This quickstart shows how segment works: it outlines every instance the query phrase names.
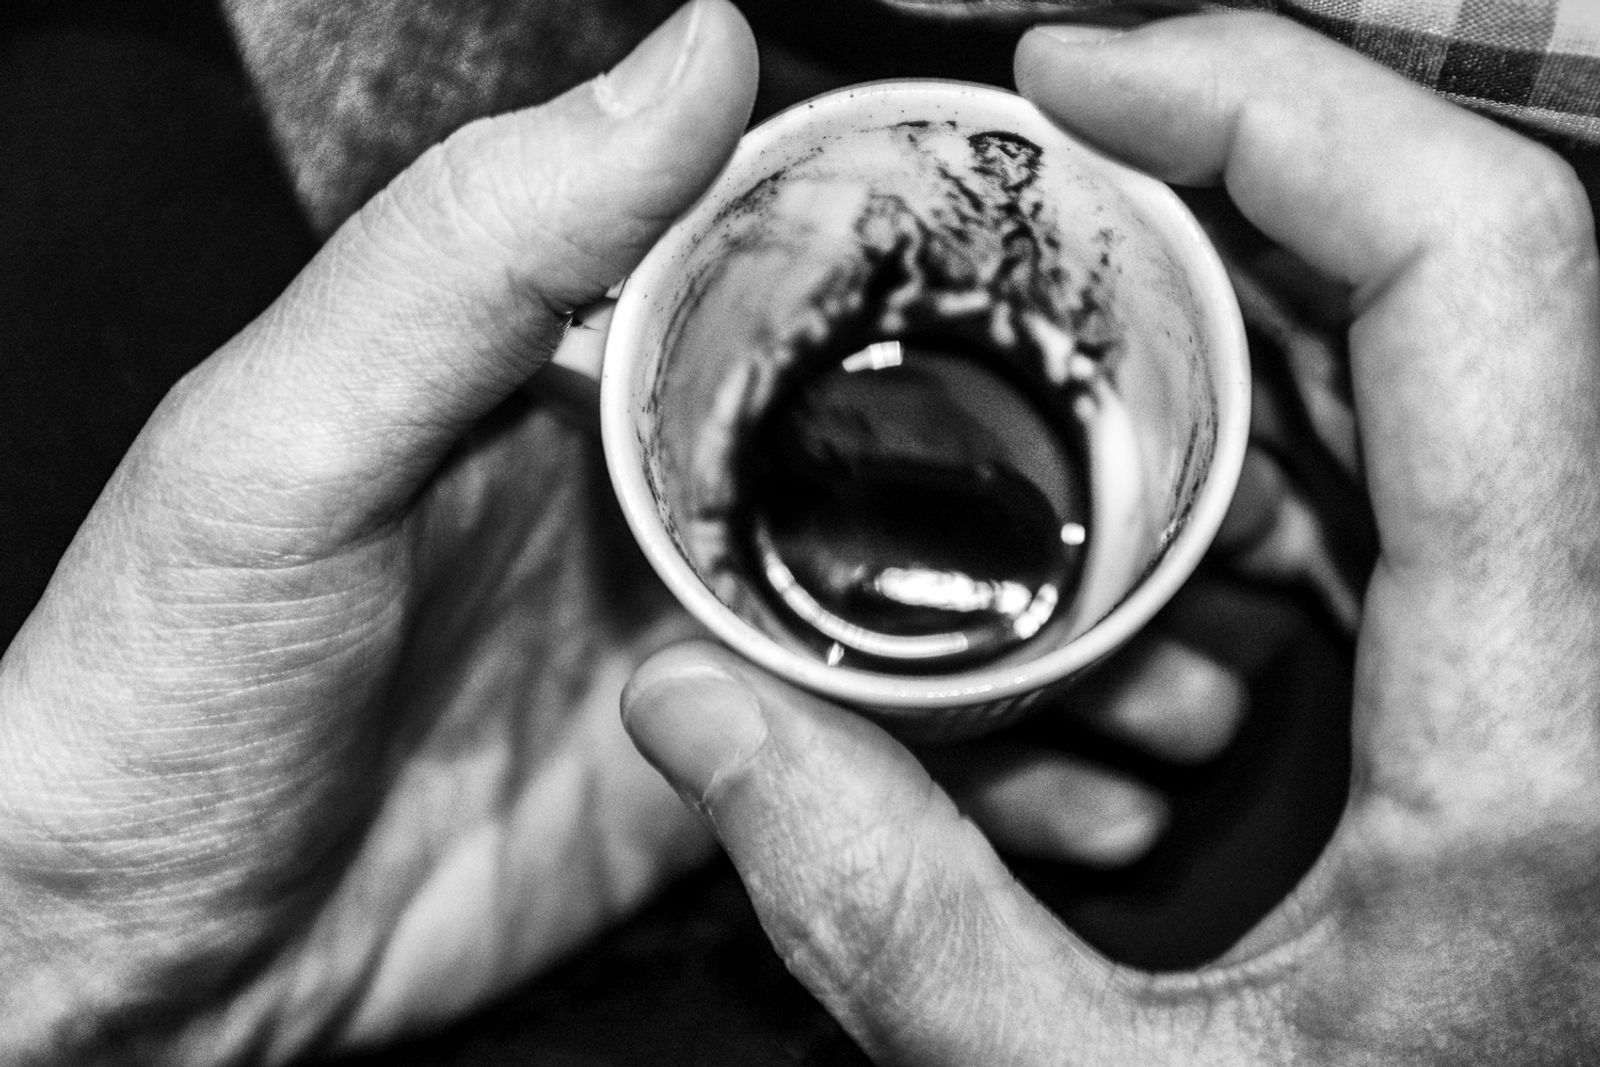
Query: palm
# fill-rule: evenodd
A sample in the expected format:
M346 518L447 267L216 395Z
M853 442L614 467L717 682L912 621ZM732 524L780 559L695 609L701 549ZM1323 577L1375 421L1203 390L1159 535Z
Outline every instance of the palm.
M617 711L620 688L643 655L688 627L649 576L609 505L609 489L587 443L547 417L525 411L504 416L465 445L396 534L409 543L387 578L398 584L414 571L409 620L389 641L399 647L398 666L378 714L358 717L370 727L367 743L390 752L372 820L356 830L353 857L268 981L299 1002L281 1015L305 1033L327 1026L334 1011L346 1015L340 1039L382 1037L460 1013L566 951L635 905L662 880L705 855L711 845L696 819L637 754L621 729Z

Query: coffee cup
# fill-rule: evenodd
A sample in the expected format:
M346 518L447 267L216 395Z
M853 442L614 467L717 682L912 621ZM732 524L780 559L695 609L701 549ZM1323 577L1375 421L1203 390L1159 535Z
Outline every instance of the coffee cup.
M632 533L664 583L710 632L759 667L921 738L992 729L1103 660L1146 624L1194 570L1224 517L1243 461L1249 421L1249 369L1241 315L1222 264L1196 220L1168 187L1072 138L1021 97L990 87L942 80L859 84L794 106L749 132L713 188L657 243L604 311L587 314L556 358L569 369L600 355L598 405L607 466Z

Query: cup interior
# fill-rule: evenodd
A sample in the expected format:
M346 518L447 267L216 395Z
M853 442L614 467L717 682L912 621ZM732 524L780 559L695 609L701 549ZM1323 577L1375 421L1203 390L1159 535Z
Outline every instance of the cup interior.
M1193 569L1223 517L1243 456L1248 420L1248 372L1242 323L1222 266L1194 218L1167 187L1071 139L1020 97L997 89L951 82L895 82L852 87L797 106L750 132L714 188L656 246L623 288L609 334L602 371L602 430L612 477L634 533L672 591L719 637L761 666L833 698L882 709L952 706L1004 699L1074 675L1114 649L1145 623ZM756 587L732 537L736 454L749 429L801 357L842 326L867 332L952 331L1017 360L1030 379L1095 412L1084 420L1090 499L1087 546L1077 598L1043 632L996 660L950 673L911 675L828 665L801 641Z

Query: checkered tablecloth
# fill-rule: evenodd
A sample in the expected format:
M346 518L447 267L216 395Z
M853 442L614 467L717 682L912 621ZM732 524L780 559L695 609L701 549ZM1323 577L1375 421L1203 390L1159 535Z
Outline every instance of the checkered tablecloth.
M1174 6L1198 10L1237 9L1273 11L1301 21L1367 54L1457 102L1592 147L1600 146L1600 0L1179 0ZM1118 6L1118 0L884 0L904 10L980 13L1103 13ZM1149 7L1129 1L1129 7Z

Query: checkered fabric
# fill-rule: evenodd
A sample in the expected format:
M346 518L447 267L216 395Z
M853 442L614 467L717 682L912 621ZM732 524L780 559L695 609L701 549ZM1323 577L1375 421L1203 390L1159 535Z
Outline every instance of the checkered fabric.
M1490 112L1552 133L1600 145L1600 0L1297 0L1271 6L1305 21L1463 105Z
M1367 54L1460 104L1592 147L1600 146L1600 0L1180 0L1179 4L1196 10L1239 9L1271 11L1296 19ZM895 7L927 13L1104 13L1119 6L1116 0L885 0Z

